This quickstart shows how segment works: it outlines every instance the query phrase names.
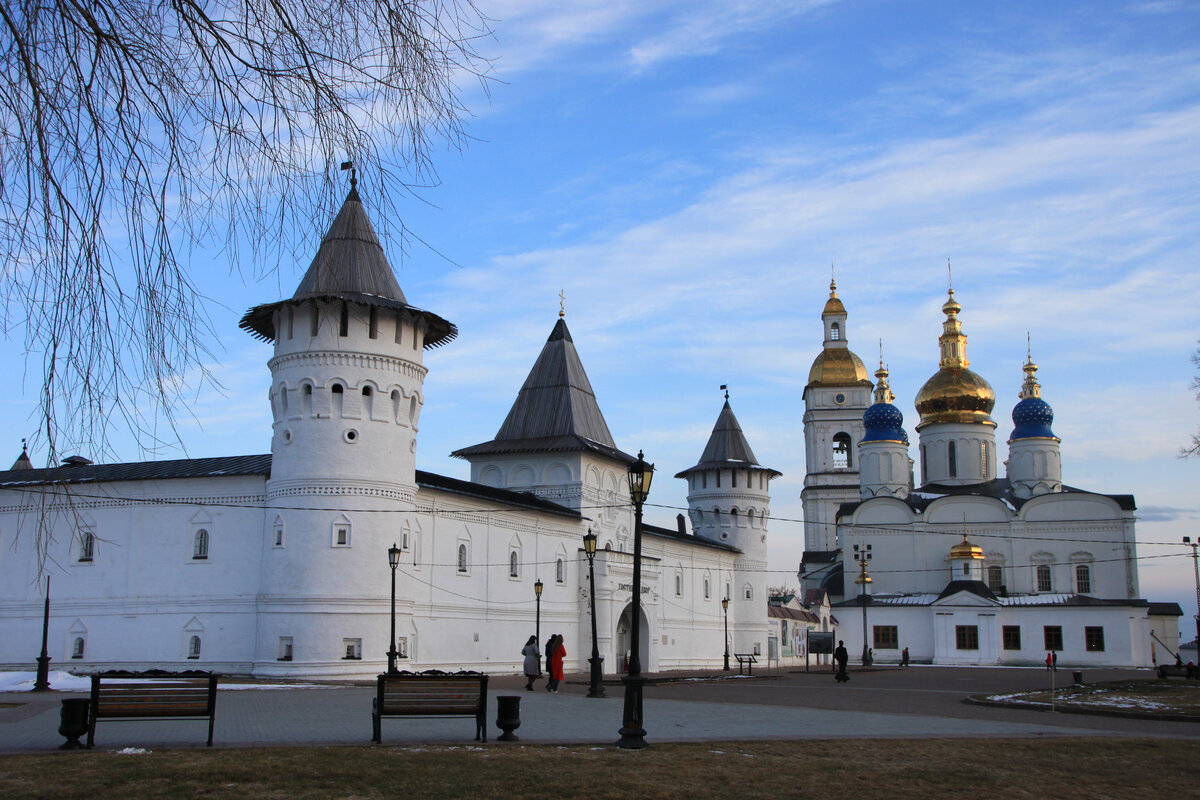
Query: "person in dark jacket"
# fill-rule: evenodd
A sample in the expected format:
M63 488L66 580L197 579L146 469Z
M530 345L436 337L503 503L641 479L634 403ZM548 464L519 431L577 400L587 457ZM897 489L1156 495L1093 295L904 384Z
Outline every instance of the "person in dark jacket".
M845 682L849 680L847 671L848 657L848 653L842 640L839 640L838 646L834 652L834 660L837 664L838 670L835 677L838 682Z

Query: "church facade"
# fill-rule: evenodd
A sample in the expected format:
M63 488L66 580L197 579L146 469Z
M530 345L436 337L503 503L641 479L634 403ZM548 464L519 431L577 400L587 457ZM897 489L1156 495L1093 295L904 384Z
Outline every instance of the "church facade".
M0 667L28 668L40 648L47 575L50 581L49 653L56 666L70 668L197 668L267 677L363 678L382 671L394 646L400 667L519 672L522 647L530 635L563 634L569 669L585 669L591 652L590 590L582 537L591 531L600 542L594 563L597 638L606 673L620 670L630 649L632 592L641 592L641 658L644 671L721 666L727 618L730 652L767 652L769 630L765 574L770 480L780 474L757 463L727 400L698 463L677 475L688 482L691 532L682 514L674 528L644 525L642 586L633 587L633 516L626 474L634 459L613 442L562 313L495 439L454 453L470 463L470 481L433 474L415 468L426 351L451 342L458 331L443 318L407 303L355 187L348 196L293 297L248 310L240 327L275 346L269 363L272 424L270 454L106 465L75 457L52 469L34 469L25 454L0 479ZM390 638L392 576L395 584L396 640ZM387 556L393 544L401 553L394 574Z
M1151 618L1152 605L1139 595L1134 497L1091 492L1063 484L1059 438L1052 431L1053 411L1043 398L1031 355L1026 361L1003 475L999 473L994 419L995 394L988 382L969 368L959 303L951 289L945 305L938 369L916 396L920 485L916 481L910 443L881 358L872 397L860 358L847 356L844 307L833 286L824 314L825 348L814 364L806 394L805 433L810 471L804 491L820 506L811 516L806 502L806 550L798 577L806 588L827 590L847 649L880 662L899 662L906 651L913 663L1002 665L1043 664L1047 656L1075 666L1150 666L1154 631L1166 631L1170 624ZM812 472L813 463L833 465L829 472ZM831 353L845 366L831 372ZM841 336L829 336L832 325L839 325Z

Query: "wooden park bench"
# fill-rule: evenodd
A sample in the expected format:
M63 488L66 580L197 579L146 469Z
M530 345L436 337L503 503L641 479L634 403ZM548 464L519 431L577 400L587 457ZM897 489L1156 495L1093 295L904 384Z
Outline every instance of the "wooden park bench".
M96 725L99 719L142 719L147 720L208 719L207 746L212 746L218 674L202 672L174 673L159 671L138 673L124 672L108 672L91 675L91 686L87 748L93 748Z
M381 723L383 717L402 717L415 716L440 717L473 716L476 722L476 740L486 742L485 717L486 713L488 676L481 673L464 671L455 673L431 670L417 673L413 672L384 673L378 676L377 695L372 704L373 742L381 742Z
M739 672L746 674L752 675L753 664L757 663L757 659L754 653L735 653L734 655L739 665Z

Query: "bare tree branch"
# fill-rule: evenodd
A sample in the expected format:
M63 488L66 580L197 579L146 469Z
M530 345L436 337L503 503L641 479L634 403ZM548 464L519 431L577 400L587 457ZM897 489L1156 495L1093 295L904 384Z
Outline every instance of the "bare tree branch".
M41 364L40 430L52 464L69 448L107 454L111 425L122 424L134 432L145 451L154 452L164 428L172 438L185 374L211 380L204 367L212 335L196 277L210 265L189 263L187 255L196 245L223 244L236 261L240 244L248 242L256 269L269 270L330 213L337 198L336 165L349 157L376 176L375 196L388 217L396 197L436 179L430 149L437 141L460 147L465 140L459 80L486 79L488 64L474 48L489 22L469 0L0 0L0 273L5 301L0 313L6 331L22 328L27 359Z

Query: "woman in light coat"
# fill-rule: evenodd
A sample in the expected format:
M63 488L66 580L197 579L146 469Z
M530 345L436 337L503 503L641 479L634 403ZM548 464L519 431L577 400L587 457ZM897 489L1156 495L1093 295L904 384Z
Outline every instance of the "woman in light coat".
M524 658L523 670L527 679L526 690L533 691L533 681L540 676L540 672L541 654L539 650L536 636L531 636L528 640L522 651Z

